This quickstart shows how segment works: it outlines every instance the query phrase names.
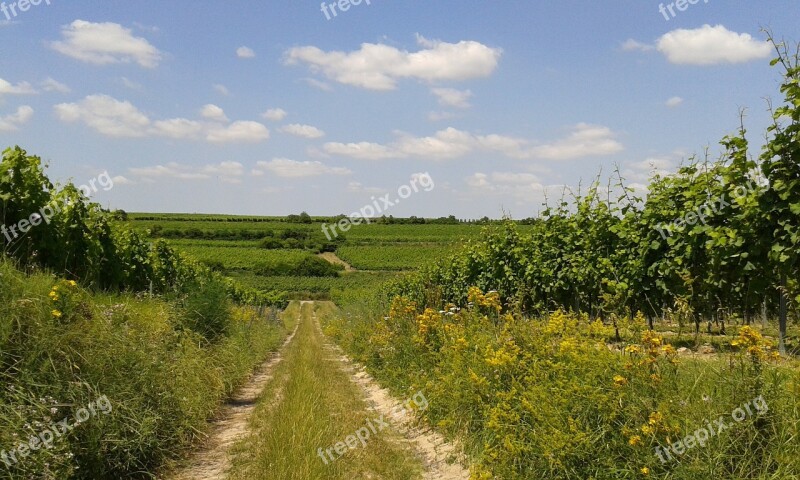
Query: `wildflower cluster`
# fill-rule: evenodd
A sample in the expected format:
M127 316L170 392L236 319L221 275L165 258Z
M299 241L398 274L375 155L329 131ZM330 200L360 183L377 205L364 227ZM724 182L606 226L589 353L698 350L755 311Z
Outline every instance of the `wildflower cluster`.
M491 311L492 310L498 314L502 312L502 302L499 293L493 290L484 294L480 288L472 286L468 290L468 301L471 306L475 306L487 309Z
M81 307L81 302L80 298L81 294L80 289L75 281L71 280L62 280L52 287L48 295L51 302L51 316L60 322L67 323L73 320L74 316Z
M746 354L753 363L758 363L766 359L775 359L779 358L779 353L774 348L773 342L768 339L763 338L761 333L749 326L744 326L740 328L738 337L730 343L732 347Z

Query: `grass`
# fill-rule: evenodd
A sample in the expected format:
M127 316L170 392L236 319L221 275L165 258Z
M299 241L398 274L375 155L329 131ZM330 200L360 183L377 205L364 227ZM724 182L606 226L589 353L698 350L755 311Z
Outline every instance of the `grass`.
M439 260L451 252L456 247L445 244L396 244L381 246L374 245L354 246L343 246L337 249L337 255L355 268L361 270L396 271L414 270L426 264Z
M386 430L371 437L365 446L353 449L326 465L318 454L318 448L326 449L344 440L366 424L366 420L378 416L367 411L362 392L342 369L333 352L327 350L321 333L315 323L314 314L324 317L332 314L334 307L330 304L300 304L294 301L287 310L286 315L299 317L300 325L295 338L285 353L284 361L277 367L273 380L257 406L252 424L253 435L235 448L238 454L230 478L234 480L298 480L371 478L400 479L419 478L421 467L411 454L401 446L396 433Z
M0 479L68 479L153 478L146 472L177 458L201 436L222 400L250 376L251 370L282 342L287 329L276 320L249 308L235 307L220 311L227 316L225 334L211 343L184 325L186 312L180 302L121 295L98 294L73 287L48 274L24 275L6 262L0 264L0 451L18 450L21 440L39 434L53 422L74 417L76 411L105 396L113 409L108 415L98 415L57 440L52 448L32 452L9 468L0 462ZM53 285L59 285L59 301L70 306L58 319L53 314L53 299L49 298Z
M615 332L611 325L558 311L538 319L500 313L499 297L472 291L470 297L471 307L417 310L413 304L398 298L390 306L377 304L360 310L354 307L326 321L325 332L337 340L353 358L364 363L381 383L396 392L423 389L431 404L424 414L429 423L447 436L460 439L473 460L473 478L492 479L562 478L624 479L661 478L692 480L697 478L752 479L800 478L797 436L800 431L800 374L795 359L773 359L771 343L756 330L728 326L742 347L733 352L696 358L680 356L665 344L674 338L649 331L643 317L621 321L621 333L625 348L609 350ZM690 449L676 462L661 463L654 447L671 445L722 416L732 426L721 435L715 435L704 447ZM733 422L732 415L736 409L759 398L770 407L768 412Z

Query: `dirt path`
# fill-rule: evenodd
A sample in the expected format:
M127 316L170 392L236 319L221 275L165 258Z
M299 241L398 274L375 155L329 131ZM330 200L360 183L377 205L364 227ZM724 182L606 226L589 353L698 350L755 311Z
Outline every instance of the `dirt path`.
M285 341L279 351L266 361L244 386L229 400L223 408L219 418L213 424L212 431L204 447L189 458L187 466L167 477L170 480L225 480L231 464L229 450L237 441L247 436L249 432L248 425L258 399L268 382L273 378L272 373L276 367L283 359L282 353L297 333L298 325Z
M391 424L404 436L410 446L422 461L425 469L424 480L467 480L471 477L469 470L461 465L467 462L456 446L448 442L440 435L429 429L421 429L416 426L414 420L403 407L403 402L392 396L388 390L380 387L374 379L366 372L365 368L350 360L339 347L328 342L326 337L326 350L340 361L343 369L349 373L353 382L359 385L373 411L391 420ZM317 328L321 328L315 315L315 324Z
M343 265L346 272L353 272L357 270L349 264L340 258L333 252L326 252L318 254L319 257L324 259L330 263L334 264Z

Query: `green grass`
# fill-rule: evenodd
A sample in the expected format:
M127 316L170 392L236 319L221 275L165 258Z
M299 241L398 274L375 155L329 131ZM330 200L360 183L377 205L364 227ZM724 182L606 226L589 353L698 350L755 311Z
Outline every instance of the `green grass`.
M256 408L252 422L253 435L238 444L235 450L238 455L230 476L231 480L307 480L326 479L341 480L376 478L395 480L419 478L421 471L419 463L399 440L399 435L390 428L373 434L364 445L348 451L332 462L328 456L327 465L318 454L318 449L325 450L342 441L366 425L366 420L377 418L378 414L368 411L360 389L342 369L335 352L326 350L322 335L315 323L313 305L293 302L287 310L286 315L300 316L300 324L295 338L286 351L283 362L276 368L273 379ZM322 317L333 313L331 304L317 304L316 314Z
M179 250L184 252L201 262L211 264L220 263L225 269L234 270L250 270L259 266L275 265L281 263L298 264L305 259L314 255L302 250L268 250L256 248L212 246L197 246L190 243L189 244L177 246Z
M167 239L168 243L176 248L197 247L230 248L259 248L260 240L214 240L177 238L175 239Z
M456 248L450 245L430 244L417 245L401 244L380 246L371 245L367 246L344 246L337 249L337 255L355 268L360 270L399 271L416 269L426 264L434 262L444 257Z
M187 328L180 302L137 298L133 296L93 294L76 287L70 289L50 275L25 276L5 262L0 264L0 451L8 451L63 418L73 418L77 410L105 396L112 406L110 413L96 416L55 441L53 448L35 451L10 468L0 462L0 479L70 479L153 478L146 473L177 457L199 439L221 401L248 377L254 367L282 342L287 330L276 321L257 317L254 309L230 308L225 335L212 343ZM72 306L56 319L52 313L53 301L48 295L58 281L60 300Z

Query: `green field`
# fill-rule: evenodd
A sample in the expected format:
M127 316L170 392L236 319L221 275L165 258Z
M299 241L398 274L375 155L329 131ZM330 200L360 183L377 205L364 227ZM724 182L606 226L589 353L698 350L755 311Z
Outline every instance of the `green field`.
M127 224L153 239L162 238L179 251L233 278L243 286L267 293L285 294L290 299L351 299L376 290L387 281L444 257L453 252L466 241L479 239L484 226L472 223L444 224L388 224L374 223L357 225L341 235L332 242L325 238L322 227L335 219L314 217L310 223L296 223L287 218L216 215L130 213L127 217ZM357 271L309 275L307 263L320 261L315 255L323 249L335 250L334 254ZM284 244L287 238L289 243L295 242L298 248L283 248L269 249L269 242Z
M342 246L337 251L338 256L358 270L401 271L418 268L433 260L440 259L458 247L452 244L392 244L390 245L372 245Z

